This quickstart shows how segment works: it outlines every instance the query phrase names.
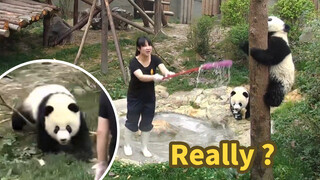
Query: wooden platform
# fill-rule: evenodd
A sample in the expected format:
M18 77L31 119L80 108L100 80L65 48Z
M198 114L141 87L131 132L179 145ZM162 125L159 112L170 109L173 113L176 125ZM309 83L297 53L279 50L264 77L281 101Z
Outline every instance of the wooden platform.
M10 31L20 31L21 29L26 27L32 23L38 21L51 12L51 11L58 10L56 6L38 2L30 0L0 0L0 36L9 37L10 35Z

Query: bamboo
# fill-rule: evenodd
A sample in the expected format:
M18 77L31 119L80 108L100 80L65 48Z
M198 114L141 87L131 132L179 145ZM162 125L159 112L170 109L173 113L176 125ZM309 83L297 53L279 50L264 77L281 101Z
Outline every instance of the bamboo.
M90 10L89 17L85 31L80 45L77 55L74 61L74 64L77 64L79 57L80 59L81 54L84 44L85 41L87 36L88 31L90 27L93 16L93 13L95 9L96 0L93 0L93 2Z
M107 14L113 37L119 61L121 70L122 72L125 84L128 85L128 82L124 66L122 56L120 49L120 48L117 36L115 29L114 22L113 23L112 13L109 7L109 2L107 0L103 0L105 1L106 11L107 9Z

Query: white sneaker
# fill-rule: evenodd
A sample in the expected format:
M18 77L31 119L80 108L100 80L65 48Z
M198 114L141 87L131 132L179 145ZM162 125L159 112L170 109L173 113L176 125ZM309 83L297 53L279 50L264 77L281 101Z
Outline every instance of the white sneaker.
M134 132L133 132L127 128L125 126L124 134L124 138L125 142L124 147L124 152L126 156L131 156L132 154L132 149L130 145L132 142L131 138L134 134Z
M148 150L147 145L149 140L150 132L141 132L141 143L142 147L141 145L141 150L144 156L147 157L152 157L152 155L150 151Z

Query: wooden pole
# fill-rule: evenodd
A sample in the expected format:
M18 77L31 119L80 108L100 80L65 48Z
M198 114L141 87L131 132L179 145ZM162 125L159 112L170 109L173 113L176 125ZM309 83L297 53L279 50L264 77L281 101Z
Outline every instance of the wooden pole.
M131 4L139 11L140 15L142 15L144 17L154 26L154 22L153 21L144 11L145 10L143 10L135 3L131 0L128 0L130 3Z
M108 42L107 44L108 38L108 19L106 11L106 7L104 1L105 0L100 0L101 2L101 14L102 22L101 39L102 44L101 47L101 69L102 73L106 74L108 70Z
M144 27L149 27L149 21L151 24L151 20L153 22L151 18L147 15L147 16L142 15L141 13L141 12L145 12L143 0L138 0L136 1L139 8L136 8L140 13L142 16L141 17L143 21L144 25Z
M128 85L128 82L124 66L122 56L120 49L120 48L117 36L115 29L115 27L114 25L111 11L109 7L109 2L107 0L103 0L105 1L106 11L107 9L107 14L109 21L113 37L119 61L121 70L122 72L125 84Z
M154 31L151 30L140 26L137 24L131 21L126 19L119 15L114 13L112 13L112 16L131 25L139 29L140 30L150 34L155 34Z
M268 67L257 63L250 55L249 59L250 81L250 105L251 115L250 119L251 123L251 146L257 147L258 151L254 160L251 172L251 179L258 180L269 180L274 179L273 177L272 168L266 168L261 164L263 153L259 147L261 144L270 139L271 128L270 117L270 107L265 104L263 96L266 92L269 81L269 71ZM256 48L267 49L267 36L268 32L267 23L268 18L267 13L267 0L251 0L250 6L249 25L250 23L249 34L249 44L250 48L254 47Z
M140 30L150 34L154 34L154 32L147 28L145 28L121 16L115 13L112 13L112 15L113 17L125 22L135 27ZM87 4L92 5L92 3L87 0L81 0ZM96 6L97 10L101 11L100 10L102 9L98 6ZM114 0L109 0L109 5L110 3L111 2Z
M74 0L74 7L73 12L74 10L73 15L73 26L77 24L78 22L78 0Z
M89 18L89 15L88 15L79 22L77 23L79 24L77 24L68 30L55 41L54 46L60 43L60 42L74 31L78 29L81 29L87 22ZM93 16L97 15L100 11L101 10L96 10L98 9L94 10L93 15Z
M85 31L80 45L77 55L74 61L74 64L77 64L78 60L80 57L83 46L86 39L87 34L90 27L93 16L93 13L95 8L96 0L93 0L93 3L91 7L89 17Z
M49 45L49 39L50 25L51 17L51 13L47 14L49 15L44 16L43 25L43 45L44 47L48 47Z
M155 16L155 20L154 18L155 23L154 26L154 30L155 34L158 34L161 30L161 0L155 0L154 8Z

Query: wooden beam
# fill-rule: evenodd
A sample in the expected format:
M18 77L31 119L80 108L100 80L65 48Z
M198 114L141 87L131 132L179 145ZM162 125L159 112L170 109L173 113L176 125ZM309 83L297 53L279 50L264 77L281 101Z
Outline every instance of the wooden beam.
M170 11L163 11L164 15L170 16L174 16L174 12ZM145 11L146 14L154 15L156 13L153 11Z
M52 8L38 5L34 5L23 2L16 1L10 0L1 0L1 2L6 3L10 5L14 5L18 7L16 8L23 9L31 10L35 11L40 12L44 10L46 11L50 11L54 10Z
M155 16L154 18L155 22L154 29L154 33L157 34L161 31L161 1L159 0L155 0L154 8Z
M135 23L131 21L126 19L119 15L114 13L112 13L112 16L131 25L135 27L140 30L150 34L155 34L154 32L147 28L142 27Z
M102 22L101 39L101 70L103 74L107 74L108 70L108 34L108 20L105 3L104 0L101 0L101 14Z
M8 30L0 29L0 35L1 35L5 37L9 37L10 35L10 31Z
M79 58L80 58L83 46L84 46L84 43L86 39L88 31L91 25L91 22L93 17L93 13L95 9L96 0L93 0L93 5L92 5L90 10L89 17L85 31L80 45L78 52L74 61L74 64L77 64Z
M74 0L73 16L73 26L77 24L78 22L78 0Z
M25 27L28 23L27 21L22 19L16 18L9 18L5 16L0 15L0 21L8 21L9 23L18 25L21 27Z
M131 4L137 9L139 13L143 16L154 26L154 22L153 21L145 12L146 11L144 11L135 3L131 0L128 0L130 4Z
M59 10L59 8L57 6L43 3L35 2L37 1L23 0L15 0L18 1L23 2L33 5L39 5L43 7L49 7L55 10Z
M165 1L161 1L161 4L166 5L170 5L170 2ZM156 2L153 0L144 0L150 2Z
M106 0L104 0L105 2L106 9L108 18L112 33L115 46L119 61L121 71L122 71L123 78L126 85L128 85L128 81L126 73L124 66L122 55L120 50L120 46L118 40L117 33L116 35L115 27L113 22L112 13L109 6L109 2Z

